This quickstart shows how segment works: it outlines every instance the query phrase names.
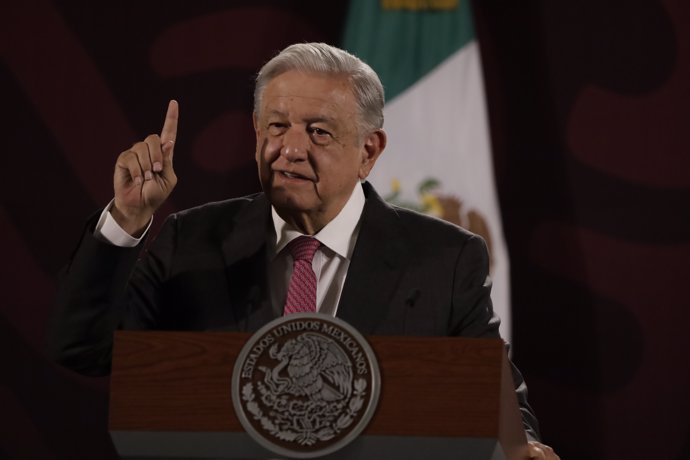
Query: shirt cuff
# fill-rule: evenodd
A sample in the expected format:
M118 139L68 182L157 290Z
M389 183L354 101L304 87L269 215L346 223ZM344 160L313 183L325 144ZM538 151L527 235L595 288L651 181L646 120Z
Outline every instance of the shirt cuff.
M145 230L139 239L130 235L124 230L119 225L111 215L110 210L114 202L114 198L103 210L96 225L94 232L94 237L104 242L120 247L134 247L138 245L147 233L151 225L153 219L150 220Z

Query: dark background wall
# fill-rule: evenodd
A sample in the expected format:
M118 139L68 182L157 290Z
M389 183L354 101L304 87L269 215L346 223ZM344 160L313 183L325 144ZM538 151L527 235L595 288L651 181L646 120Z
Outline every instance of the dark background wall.
M514 357L526 376L545 437L565 459L689 459L690 453L690 368L688 364L690 299L690 3L681 0L583 1L576 2L475 0L474 5L484 63L499 192L512 265ZM119 152L147 134L159 131L168 98L178 98L181 108L180 134L176 150L176 170L181 180L167 207L157 217L174 210L257 190L250 114L253 72L276 51L294 41L319 40L339 44L347 2L223 2L57 2L35 0L4 2L0 8L0 83L2 114L0 197L0 234L3 259L0 268L0 459L116 459L107 434L107 379L86 379L54 366L43 357L42 342L52 308L56 274L68 258L86 217L111 199L113 162Z

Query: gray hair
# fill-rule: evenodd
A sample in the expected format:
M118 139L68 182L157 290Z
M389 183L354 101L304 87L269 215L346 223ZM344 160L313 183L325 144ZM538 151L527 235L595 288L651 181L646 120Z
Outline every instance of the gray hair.
M310 73L343 76L348 78L360 112L358 127L361 135L383 128L384 90L379 78L372 68L360 59L344 50L322 43L300 43L288 46L264 65L257 75L254 93L254 112L258 115L261 104L261 98L266 85L274 78L286 72L293 70Z

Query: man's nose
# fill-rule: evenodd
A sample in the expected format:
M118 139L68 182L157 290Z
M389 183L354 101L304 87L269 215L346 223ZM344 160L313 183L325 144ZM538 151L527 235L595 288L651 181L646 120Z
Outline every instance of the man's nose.
M286 160L293 162L306 159L309 145L309 138L306 132L300 130L293 127L287 130L287 131L283 136L283 144L281 148L281 155L285 157Z

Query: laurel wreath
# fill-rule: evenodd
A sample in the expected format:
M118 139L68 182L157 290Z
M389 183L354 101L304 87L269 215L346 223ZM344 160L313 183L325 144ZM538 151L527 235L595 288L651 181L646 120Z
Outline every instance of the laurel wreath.
M268 415L263 412L256 398L253 383L246 383L242 389L242 398L245 402L247 410L255 420L259 422L262 428L276 438L288 442L295 442L302 446L310 446L318 442L328 441L350 426L363 406L366 393L367 383L363 377L353 383L353 392L351 398L344 408L342 403L335 404L335 407L329 407L314 416L321 416L325 412L337 410L340 414L335 421L331 423L333 416L326 415L322 420L317 420L316 426L311 426L313 421L305 415L301 416L290 413L288 406L279 409L275 404ZM264 397L273 395L262 384L257 383L259 391ZM296 422L302 422L302 428L296 426ZM325 421L326 427L320 424Z

